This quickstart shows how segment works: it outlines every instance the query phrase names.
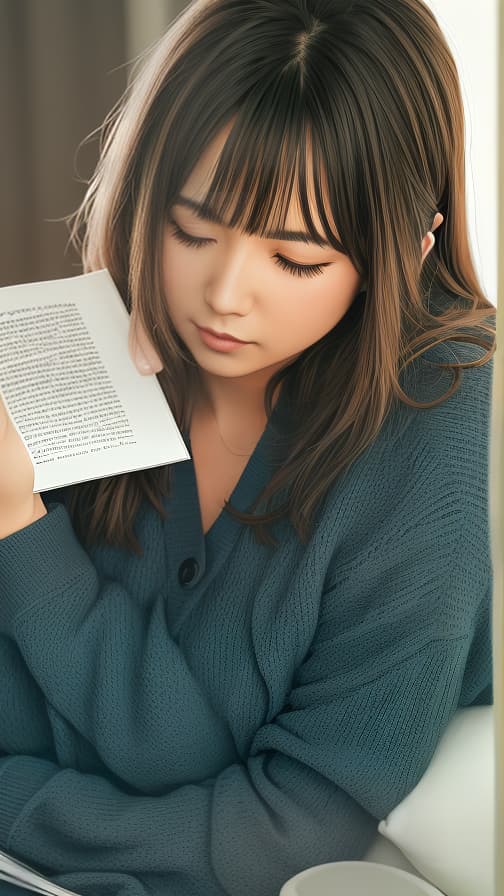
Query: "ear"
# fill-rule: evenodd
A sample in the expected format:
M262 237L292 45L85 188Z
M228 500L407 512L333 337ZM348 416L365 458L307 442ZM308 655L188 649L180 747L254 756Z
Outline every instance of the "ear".
M438 212L435 216L433 221L432 228L424 237L421 244L422 256L422 263L435 244L435 237L433 231L443 222L444 218L442 214Z
M429 230L424 237L421 244L422 252L422 256L421 260L423 264L426 257L433 247L435 243L435 239L434 234Z

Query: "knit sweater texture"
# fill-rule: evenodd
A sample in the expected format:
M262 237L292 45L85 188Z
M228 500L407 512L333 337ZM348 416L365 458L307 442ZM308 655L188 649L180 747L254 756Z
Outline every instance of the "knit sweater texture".
M420 781L456 708L492 702L491 599L493 583L488 502L489 445L493 359L463 373L458 391L440 406L420 410L398 403L373 442L331 487L316 517L310 541L303 545L288 520L273 524L279 547L257 545L253 532L224 511L203 535L193 460L175 463L166 521L144 500L134 523L144 556L102 544L85 550L75 534L65 503L65 489L43 493L48 515L0 541L0 847L81 896L276 896L284 882L298 872L319 863L362 858L377 833L377 825ZM453 377L434 362L482 358L483 348L454 342L429 350L402 381L411 395L423 402L444 394ZM230 499L234 506L246 511L273 472L273 427L281 426L289 404L281 397ZM2 894L22 892L0 883Z

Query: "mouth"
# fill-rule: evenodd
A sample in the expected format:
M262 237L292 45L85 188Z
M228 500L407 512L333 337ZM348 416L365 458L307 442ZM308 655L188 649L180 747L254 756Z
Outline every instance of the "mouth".
M220 333L209 328L200 327L196 325L199 330L212 336L218 339L220 339L226 342L234 342L238 344L250 344L245 341L238 339L229 334L225 333Z

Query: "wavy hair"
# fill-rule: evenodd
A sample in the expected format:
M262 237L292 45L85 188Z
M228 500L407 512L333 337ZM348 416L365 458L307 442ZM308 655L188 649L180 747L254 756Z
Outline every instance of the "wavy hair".
M81 253L85 273L107 266L129 312L135 311L165 365L157 377L180 430L188 426L200 382L197 364L171 324L161 288L161 246L167 213L205 148L225 125L232 123L205 200L206 207L223 217L231 210L230 224L259 235L284 224L295 177L306 229L316 238L307 191L307 167L310 163L318 211L328 242L337 247L323 203L324 189L346 253L367 284L335 328L272 377L265 390L264 407L269 420L278 383L289 392L293 417L286 459L246 514L225 501L225 510L253 529L258 543L276 545L267 525L286 516L303 542L308 541L313 517L332 484L375 439L395 401L421 409L441 404L458 389L463 368L487 364L496 349L495 310L479 283L469 244L465 195L464 112L456 64L433 13L422 0L193 0L137 64L125 92L100 127L100 158L80 207L70 216L72 241ZM68 511L84 544L98 539L143 554L133 530L135 516L144 497L164 517L163 496L171 494L169 465L74 485L69 491ZM487 352L470 363L448 363L454 374L449 391L431 403L418 403L401 389L399 374L428 348L450 341L474 342ZM422 266L420 245L438 210L444 217L433 246ZM446 297L441 313L433 314L433 295ZM279 507L273 501L282 493L288 497ZM263 513L253 512L263 500Z

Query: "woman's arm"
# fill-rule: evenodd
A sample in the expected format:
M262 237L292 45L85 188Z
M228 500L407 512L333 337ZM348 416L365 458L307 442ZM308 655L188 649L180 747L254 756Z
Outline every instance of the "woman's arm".
M87 739L77 732L46 699L37 683L31 675L15 643L4 635L0 636L0 755L31 755L55 761L62 768L71 767L83 771L107 774L109 771Z
M44 697L39 687L29 672L16 644L4 635L0 636L0 753L15 754L30 754L56 760L51 727L47 713Z
M361 859L376 834L378 822L413 788L429 764L438 742L461 698L467 700L488 683L491 666L481 638L486 628L486 612L483 608L476 632L422 643L393 666L376 652L358 688L345 690L335 673L339 661L331 647L330 624L321 628L310 656L300 668L286 707L274 720L257 731L245 762L231 764L217 775L200 782L181 786L162 796L130 795L103 777L62 769L43 759L20 756L0 760L0 847L84 896L275 896L284 882L300 870L324 862ZM468 654L474 657L471 673L466 674Z
M0 631L15 641L29 671L42 691L51 729L58 747L58 764L91 771L102 764L124 783L144 793L158 793L166 788L166 781L184 781L194 773L194 755L188 755L187 746L194 738L194 718L206 735L206 769L221 769L223 752L236 754L227 723L217 715L168 630L165 612L166 593L161 593L145 608L122 586L103 577L75 536L67 510L62 503L49 503L48 514L25 530L21 530L0 541Z

